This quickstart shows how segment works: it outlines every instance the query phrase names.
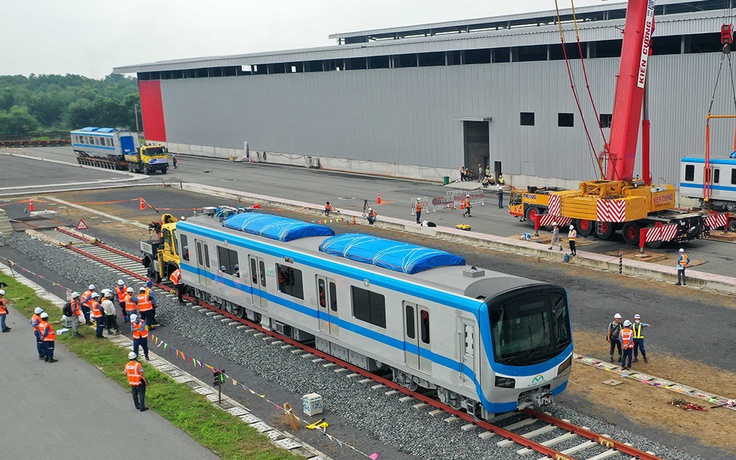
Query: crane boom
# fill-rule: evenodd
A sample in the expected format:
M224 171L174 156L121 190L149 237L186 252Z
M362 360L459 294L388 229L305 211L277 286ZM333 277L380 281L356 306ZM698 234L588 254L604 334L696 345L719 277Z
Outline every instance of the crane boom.
M607 150L608 162L606 173L606 180L631 181L634 176L634 169L646 78L648 58L652 33L654 29L654 0L629 0L624 28L619 72L616 85L610 140Z

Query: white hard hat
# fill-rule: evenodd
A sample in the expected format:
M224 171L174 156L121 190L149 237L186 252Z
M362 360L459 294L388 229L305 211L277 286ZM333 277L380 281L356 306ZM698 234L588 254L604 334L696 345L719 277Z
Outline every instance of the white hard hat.
M121 279L120 278L117 282L117 284L122 286L123 285L126 283Z
M417 198L417 201L421 201L421 198Z
M135 292L134 291L132 287L128 287L126 292L131 293Z
M574 229L574 225L571 224L569 227L570 230L573 230Z
M6 293L4 290L0 289L0 295L3 295L3 297Z
M36 307L34 310L34 313L37 314L41 314L43 311L44 310L40 307Z
M634 317L634 319L639 319L641 318L640 314L635 314Z
M48 313L44 312L40 314L40 318L45 319L49 318L48 317Z
M626 327L631 326L631 321L627 320L626 319L623 323L623 326Z
M680 248L679 251L680 253L684 253L685 252L683 248Z
M551 225L556 226L559 224L557 222L552 222L554 223Z
M90 284L88 288L90 290L95 290L96 288L97 287L93 284Z
M620 313L616 313L614 316L614 319L621 319L622 317Z
M368 210L371 211L372 211L372 208L369 207Z
M75 291L72 293L72 297L73 299L76 298L80 297L80 293Z
M145 291L146 289L146 287L145 286L141 286L139 289L139 291Z
M96 292L94 293L92 293L91 297L94 298L99 298L100 296L100 294Z
M470 195L468 194L466 194L466 197L470 197Z
M138 317L136 314L131 314L130 316L130 320L132 321L136 321Z
M128 355L129 360L133 360L137 358L137 357L136 353L131 351Z

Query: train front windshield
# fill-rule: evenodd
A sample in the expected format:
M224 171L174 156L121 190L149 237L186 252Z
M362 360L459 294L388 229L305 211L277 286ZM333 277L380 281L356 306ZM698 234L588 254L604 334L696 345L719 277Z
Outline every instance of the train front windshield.
M164 147L148 147L146 150L147 154L152 156L157 155L163 155L167 153L167 149Z
M518 366L537 364L552 358L569 346L571 342L571 333L566 293L562 288L545 287L516 291L499 299L493 299L488 302L493 348L495 361L502 364Z

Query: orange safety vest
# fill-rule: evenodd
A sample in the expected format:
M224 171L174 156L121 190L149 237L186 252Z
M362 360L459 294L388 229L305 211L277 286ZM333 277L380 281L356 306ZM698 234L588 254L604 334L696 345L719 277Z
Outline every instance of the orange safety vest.
M181 269L176 269L170 276L170 280L173 284L177 285L181 283L182 279Z
M7 310L6 304L7 304L4 300L0 299L0 315L7 315L8 311Z
M468 198L465 199L465 203L464 205L466 209L471 208L471 206L470 199Z
M134 339L147 338L148 336L148 330L145 321L140 321L132 323L133 328L132 331L132 335Z
M41 322L41 318L38 314L34 314L31 319L31 324L34 331L40 331L39 326Z
M577 237L577 231L574 229L569 231L568 236L569 241L575 241Z
M72 316L79 316L80 312L80 302L78 298L76 299L72 299L70 302L70 307L72 312Z
M634 343L633 342L633 331L629 328L625 328L621 330L620 335L621 333L622 347L625 349L633 348Z
M137 296L137 302L138 310L141 312L152 310L153 306L149 296L148 296L147 292L142 293Z
M89 302L91 299L92 292L91 290L87 290L82 294L81 299L81 304L87 307L90 307Z
M135 302L133 302L133 296L129 294L126 294L126 296L123 300L125 307L126 312L134 312L137 308L137 306Z
M117 296L118 300L121 304L125 301L125 298L127 294L127 286L123 285L122 286L118 285L115 289L115 292Z
M683 253L684 254L681 254L678 260L678 263L681 267L686 268L689 262L689 259L687 255Z
M422 207L420 203L418 201L416 204L415 211L418 213L422 211Z
M95 300L91 300L90 306L92 310L92 316L95 318L99 318L103 317L103 311L101 307L100 303Z
M141 371L142 367L140 362L135 361L131 361L126 364L125 368L125 372L129 382L129 386L140 386L142 383L142 373Z
M50 323L43 321L38 325L41 336L43 341L47 342L51 342L55 341L56 335ZM47 330L48 330L48 334L44 337L43 337Z

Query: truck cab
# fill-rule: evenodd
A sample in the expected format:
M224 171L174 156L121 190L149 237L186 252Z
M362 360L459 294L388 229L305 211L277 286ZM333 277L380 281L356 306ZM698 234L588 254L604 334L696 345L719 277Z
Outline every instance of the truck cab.
M135 152L125 154L125 159L128 163L128 169L132 172L148 174L160 170L162 174L166 174L168 167L168 148L162 145L144 145L137 148Z

